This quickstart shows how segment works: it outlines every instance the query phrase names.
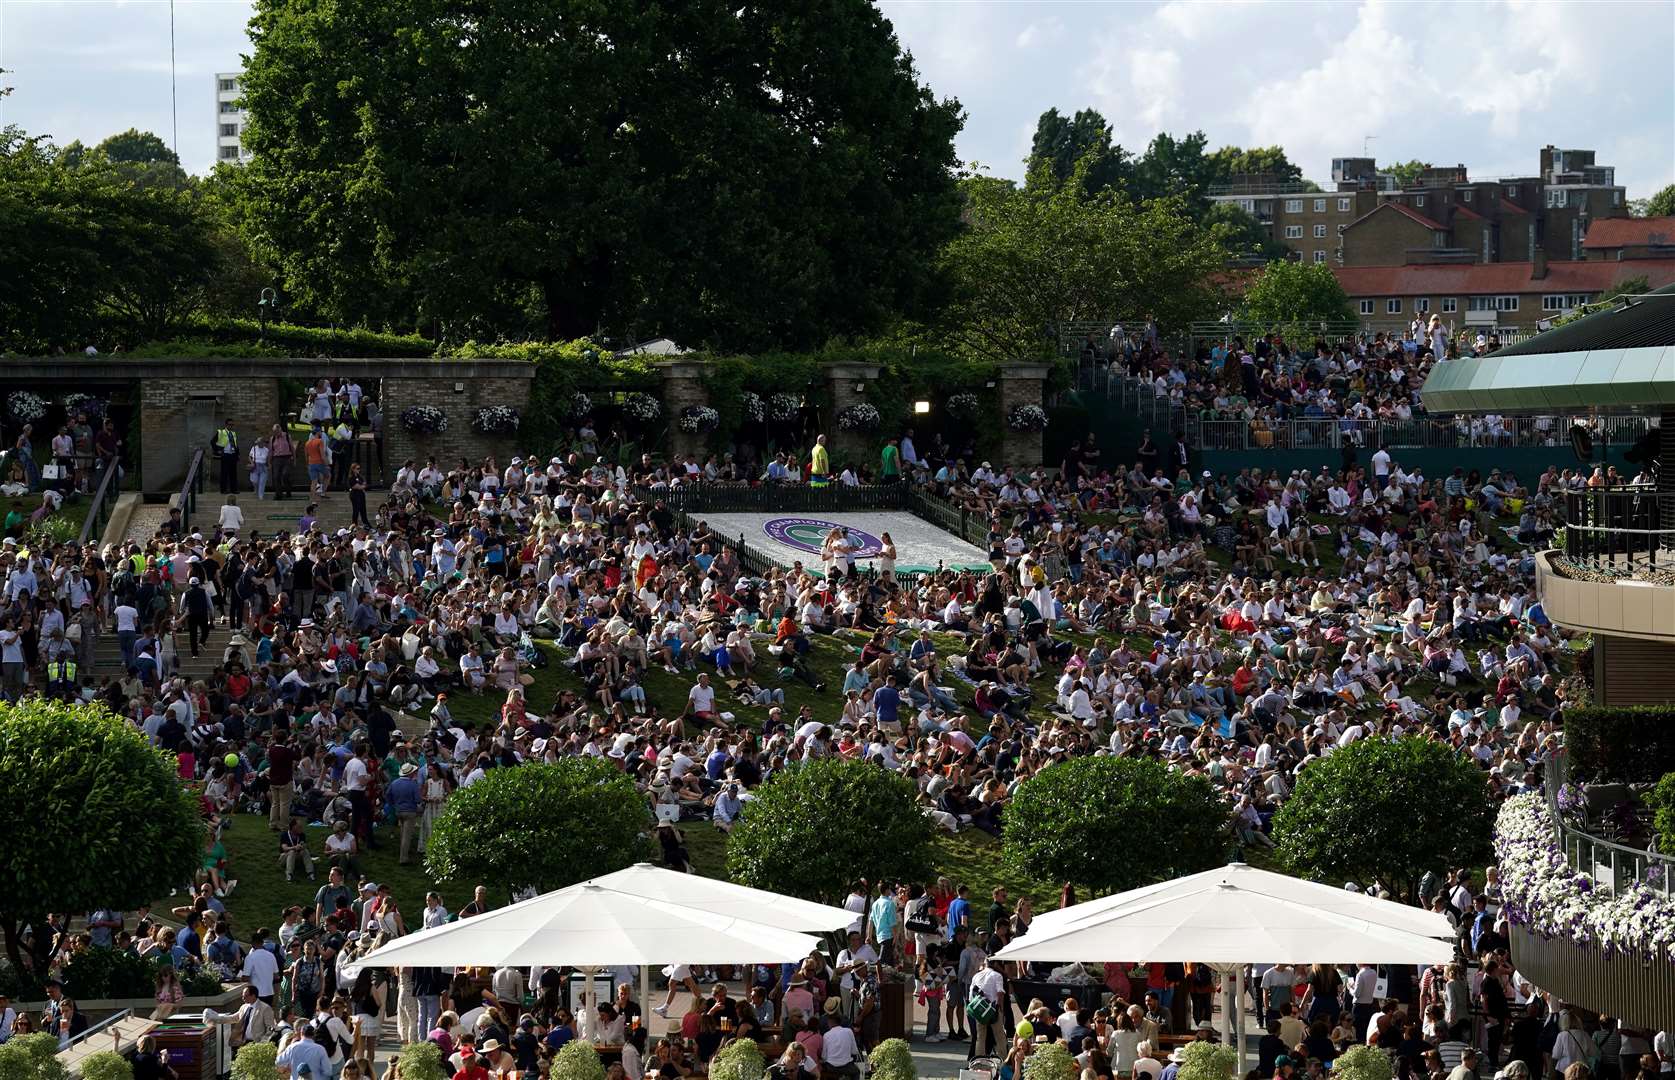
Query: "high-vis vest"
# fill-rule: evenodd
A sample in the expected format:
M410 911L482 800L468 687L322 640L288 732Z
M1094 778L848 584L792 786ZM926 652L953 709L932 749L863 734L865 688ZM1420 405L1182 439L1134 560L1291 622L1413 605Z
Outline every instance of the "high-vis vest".
M222 427L217 430L215 437L215 445L222 453L230 453L236 451L236 433L230 428Z
M74 682L77 677L77 665L73 660L65 659L59 659L48 664L48 682Z

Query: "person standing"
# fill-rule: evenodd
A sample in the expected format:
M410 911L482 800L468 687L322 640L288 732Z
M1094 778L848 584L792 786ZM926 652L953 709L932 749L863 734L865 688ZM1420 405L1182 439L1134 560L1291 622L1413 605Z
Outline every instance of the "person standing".
M900 481L901 471L901 456L896 439L886 440L881 453L880 482L886 484L892 484Z
M274 424L269 439L269 462L271 471L273 491L276 499L283 500L290 498L290 476L296 448L284 424Z
M249 452L250 479L258 500L265 499L271 453L270 440L266 437L256 439Z
M810 478L810 486L821 488L829 486L831 481L829 453L826 446L827 437L823 433L817 437L811 453Z
M187 619L191 655L196 658L200 653L200 648L209 641L213 608L210 598L199 577L191 577L188 582L188 588L181 598L181 612Z
M219 463L220 493L225 494L234 494L238 491L236 471L239 460L237 435L229 419L224 421L214 434L211 444Z
M1005 1006L1005 980L993 959L985 958L983 966L971 977L970 994L966 1008L971 1024L971 1040L968 1050L968 1061L994 1054L1004 1046L1001 1013Z
M329 453L322 429L316 425L303 448L308 471L308 478L311 497L324 496L327 492L329 481Z
M349 466L348 477L348 487L352 512L352 525L362 525L370 530L372 526L367 514L367 481L358 462L354 462Z
M385 792L386 802L395 814L400 828L399 861L402 865L410 864L422 802L422 790L418 777L418 766L410 761L400 765L398 778L389 784Z

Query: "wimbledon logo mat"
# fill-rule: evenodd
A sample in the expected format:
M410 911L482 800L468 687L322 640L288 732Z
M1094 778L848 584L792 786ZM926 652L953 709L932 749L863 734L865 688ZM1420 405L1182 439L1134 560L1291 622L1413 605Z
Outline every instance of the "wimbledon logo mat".
M843 527L839 523L823 519L804 517L782 517L768 520L763 525L763 532L770 538L784 545L819 556L826 536L835 528ZM860 546L855 551L855 558L870 558L878 556L882 551L882 542L877 536L849 526L848 531L849 543Z

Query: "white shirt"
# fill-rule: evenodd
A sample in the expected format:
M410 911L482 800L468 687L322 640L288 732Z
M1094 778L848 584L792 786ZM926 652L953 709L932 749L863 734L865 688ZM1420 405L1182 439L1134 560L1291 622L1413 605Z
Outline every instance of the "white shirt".
M364 791L367 787L369 779L367 767L363 761L357 756L352 756L345 766L343 774L343 786L346 791Z
M278 973L278 962L270 950L265 948L253 948L247 955L241 970L241 976L249 981L261 999L274 995L274 979Z
M1000 972L991 968L985 967L973 975L970 984L972 990L980 992L992 1003L998 1006L1004 989L1004 979Z
M846 1026L838 1026L825 1033L822 1044L821 1057L824 1064L842 1068L856 1060L857 1046L853 1030Z

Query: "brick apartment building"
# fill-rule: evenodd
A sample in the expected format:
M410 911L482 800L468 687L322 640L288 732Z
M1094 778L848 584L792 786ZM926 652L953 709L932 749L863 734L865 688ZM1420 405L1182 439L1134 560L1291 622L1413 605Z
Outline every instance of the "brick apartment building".
M1548 261L1538 249L1537 258L1527 262L1473 263L1415 263L1406 265L1333 267L1366 330L1402 333L1415 318L1426 321L1435 313L1454 331L1474 328L1503 333L1534 332L1544 320L1552 319L1594 299L1624 281L1644 277L1652 290L1675 282L1675 258Z
M1529 262L1539 246L1553 259L1580 260L1591 222L1628 217L1624 188L1615 185L1613 167L1596 165L1593 150L1563 150L1548 146L1541 149L1538 175L1498 179L1471 179L1465 164L1428 168L1404 188L1367 158L1333 159L1333 191L1310 192L1306 183L1277 184L1262 177L1238 177L1212 191L1210 199L1235 203L1269 227L1273 239L1292 249L1301 260L1347 266Z

